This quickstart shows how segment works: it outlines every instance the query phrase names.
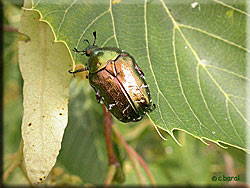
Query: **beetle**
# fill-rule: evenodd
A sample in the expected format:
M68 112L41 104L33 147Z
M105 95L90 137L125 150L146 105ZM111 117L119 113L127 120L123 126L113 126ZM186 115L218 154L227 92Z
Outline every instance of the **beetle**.
M119 120L123 122L134 122L138 121L142 119L146 112L152 112L155 108L155 104L152 103L152 100L148 86L145 80L144 74L137 64L132 56L126 52L115 47L104 47L100 48L95 44L96 40L96 31L93 32L94 40L92 46L87 39L83 40L88 43L88 47L83 50L78 50L75 48L72 50L77 53L81 53L89 57L88 62L86 67L75 71L68 71L73 74L84 71L89 71L89 76L88 76L90 84L95 91L98 103L103 102L108 110Z

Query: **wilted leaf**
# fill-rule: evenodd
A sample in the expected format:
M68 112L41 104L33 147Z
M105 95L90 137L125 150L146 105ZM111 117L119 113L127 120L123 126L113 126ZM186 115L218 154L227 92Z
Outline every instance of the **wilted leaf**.
M176 129L185 131L200 139L204 138L217 143L222 142L242 149L247 152L246 139L246 129L249 129L249 123L246 118L246 83L250 80L246 73L246 54L250 51L246 44L246 20L249 15L246 11L246 1L196 0L198 1L188 0L184 1L168 0L156 0L148 1L139 0L105 1L101 0L91 1L78 0L53 1L53 3L43 0L36 0L33 7L41 13L42 19L50 23L58 40L65 41L70 49L76 48L83 49L87 46L83 39L93 39L92 32L97 30L97 45L102 46L116 46L130 53L135 59L144 72L151 91L152 97L157 106L156 110L149 115L154 124L167 131L172 135L172 131ZM75 61L87 62L86 58L74 55Z
M22 76L24 81L23 94L24 100L23 98L24 113L22 125L23 152L24 164L28 176L32 183L39 183L45 180L55 163L61 147L61 143L65 127L67 126L68 112L69 82L71 77L67 72L71 67L70 57L67 49L63 43L56 43L51 29L47 23L38 21L40 16L37 12L24 9L22 15L21 25L19 31L20 32L28 36L30 40L28 42L20 41L19 44L19 60Z

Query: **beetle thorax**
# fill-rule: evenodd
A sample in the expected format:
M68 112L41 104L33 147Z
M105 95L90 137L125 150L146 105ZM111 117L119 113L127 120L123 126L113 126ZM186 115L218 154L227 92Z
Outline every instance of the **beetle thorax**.
M90 73L95 73L100 70L104 68L110 60L114 60L118 57L119 53L116 51L105 48L95 48L90 54L88 62L88 68Z

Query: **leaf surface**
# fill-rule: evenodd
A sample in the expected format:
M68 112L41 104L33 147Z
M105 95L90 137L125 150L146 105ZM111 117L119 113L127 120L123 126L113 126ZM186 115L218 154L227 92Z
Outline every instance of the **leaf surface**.
M153 100L157 107L149 116L153 123L173 135L173 130L182 130L204 141L204 139L212 141L218 144L223 143L237 147L245 151L249 150L246 145L246 129L249 129L249 123L246 118L246 87L249 77L246 73L246 55L250 50L246 45L246 19L250 16L246 9L246 2L242 0L237 1L209 0L202 0L198 1L188 0L179 1L173 0L158 0L146 1L140 0L102 1L98 0L92 1L75 0L55 1L51 2L43 0L35 0L33 8L41 13L42 19L47 21L53 29L57 40L65 41L69 48L84 49L87 45L84 39L93 40L92 32L97 30L97 45L102 46L116 46L126 51L132 55L144 72L149 85ZM75 62L87 63L87 58L72 54Z
M102 106L96 102L96 98L92 89L89 85L88 81L79 82L75 78L70 85L69 120L67 128L65 132L62 144L62 148L59 155L58 160L60 162L64 165L71 174L77 174L81 177L84 182L95 182L95 184L101 185L105 180L106 175L108 171L108 163L104 133L103 120L103 115Z

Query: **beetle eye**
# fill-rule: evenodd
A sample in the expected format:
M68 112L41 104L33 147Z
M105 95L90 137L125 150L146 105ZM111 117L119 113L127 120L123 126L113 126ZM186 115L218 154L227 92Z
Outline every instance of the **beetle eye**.
M91 50L87 50L85 55L88 57L89 57L92 51Z

